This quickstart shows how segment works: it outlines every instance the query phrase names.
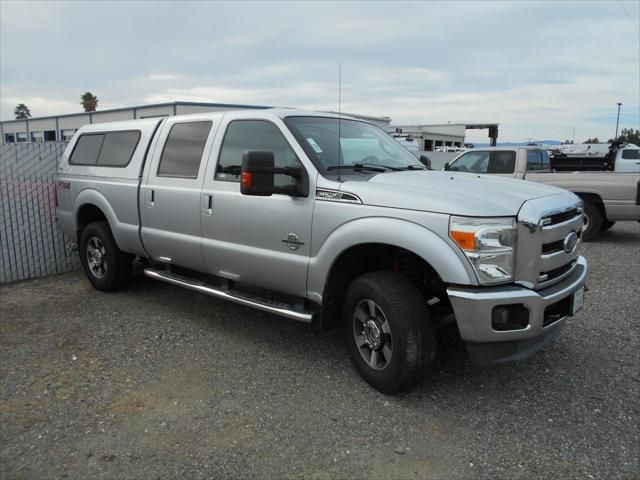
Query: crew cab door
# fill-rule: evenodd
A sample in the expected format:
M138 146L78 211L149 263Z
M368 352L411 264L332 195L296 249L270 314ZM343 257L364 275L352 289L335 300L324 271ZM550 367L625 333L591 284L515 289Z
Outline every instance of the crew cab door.
M141 235L145 250L154 259L197 270L203 270L203 261L201 251L200 200L207 162L201 160L208 158L219 121L210 119L182 120L171 118L166 121L154 147L151 160L145 171L145 178L140 188Z
M304 167L300 159L305 154L281 121L235 117L231 114L226 114L213 148L213 155L205 178L200 211L202 227L202 250L207 271L211 274L232 280L302 297L306 296L306 279L311 247L311 229L316 175L309 175L309 197L294 197L283 194L275 194L271 196L247 196L240 193L240 170L243 152L247 150L264 150L274 152L275 166L289 166ZM275 175L275 183L282 186L292 182L292 178L284 175Z

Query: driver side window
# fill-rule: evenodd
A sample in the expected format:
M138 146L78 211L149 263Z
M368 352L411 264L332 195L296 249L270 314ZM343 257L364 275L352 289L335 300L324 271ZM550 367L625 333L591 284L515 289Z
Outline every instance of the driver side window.
M240 182L240 170L242 163L243 152L247 150L257 150L274 152L274 167L302 167L301 163L292 149L276 125L270 122L262 120L235 120L230 123L225 134L219 156L218 164L216 168L215 179L225 181ZM295 178L286 175L278 174L274 176L274 185L284 187L295 183Z
M486 151L472 151L464 154L452 163L449 169L451 171L469 172L482 174L487 172L489 164L490 152Z

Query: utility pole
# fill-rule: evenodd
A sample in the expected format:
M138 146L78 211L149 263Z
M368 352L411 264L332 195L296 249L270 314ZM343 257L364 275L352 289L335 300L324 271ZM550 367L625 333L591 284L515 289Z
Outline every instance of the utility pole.
M614 140L616 140L618 136L619 119L620 113L620 109L622 104L621 102L617 102L618 109L617 113L616 130Z

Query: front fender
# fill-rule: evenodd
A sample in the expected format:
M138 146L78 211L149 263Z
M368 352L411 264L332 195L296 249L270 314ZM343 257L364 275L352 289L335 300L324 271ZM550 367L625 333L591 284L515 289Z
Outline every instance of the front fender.
M307 288L308 298L321 304L324 289L333 264L343 251L358 245L368 243L387 244L405 249L419 256L432 266L445 283L467 285L477 285L477 279L467 259L455 247L440 236L423 226L410 221L387 217L367 217L348 222L335 229L325 240L315 257L310 260Z

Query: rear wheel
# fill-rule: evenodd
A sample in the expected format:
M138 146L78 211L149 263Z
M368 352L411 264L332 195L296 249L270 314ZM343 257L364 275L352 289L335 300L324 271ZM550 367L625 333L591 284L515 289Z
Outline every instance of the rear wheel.
M584 206L584 223L582 231L582 237L584 241L589 241L596 237L600 231L603 219L599 209L591 203L585 201Z
M112 291L122 288L127 285L131 277L132 269L132 256L118 249L107 222L102 221L89 224L81 233L80 248L80 260L86 275L91 284L97 289L103 291Z
M429 363L435 356L436 344L427 306L419 291L403 276L393 272L382 271L365 274L354 280L347 291L344 307L344 324L348 350L355 367L363 378L375 388L384 393L391 393L411 387L423 376Z
M603 232L608 230L616 223L612 221L604 220L606 221L603 221L600 228L600 232Z

